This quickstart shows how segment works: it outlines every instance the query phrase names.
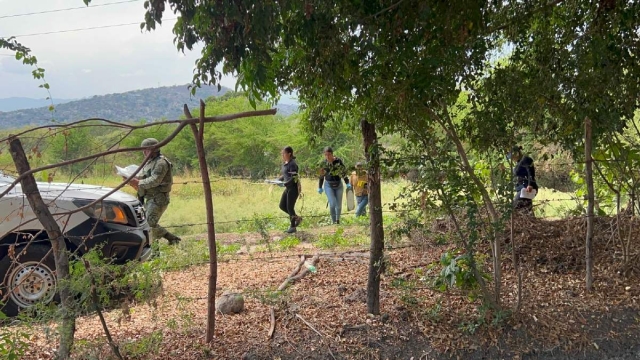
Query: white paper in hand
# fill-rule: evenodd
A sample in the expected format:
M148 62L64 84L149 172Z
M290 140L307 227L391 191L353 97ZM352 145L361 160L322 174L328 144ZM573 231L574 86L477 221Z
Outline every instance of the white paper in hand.
M123 176L127 178L131 176L138 168L138 165L130 165L128 166L123 168L115 165L117 172L118 175ZM135 177L138 177L139 173L138 175Z
M267 179L269 180L265 180L265 183L270 184L279 185L284 184L284 182L279 180L271 180Z
M537 193L536 189L533 189L529 192L528 193L526 188L523 188L520 192L520 198L530 199L534 199Z

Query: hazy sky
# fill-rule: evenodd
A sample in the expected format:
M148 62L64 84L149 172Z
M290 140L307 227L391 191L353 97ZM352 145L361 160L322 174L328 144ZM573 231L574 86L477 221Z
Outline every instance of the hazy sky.
M0 0L0 37L17 36L18 41L30 48L43 68L54 98L78 98L152 87L186 84L191 82L194 64L200 53L199 49L183 54L178 52L173 43L172 29L174 21L163 22L163 26L152 32L141 32L138 25L34 36L19 36L24 35L129 23L139 24L143 20L144 10L142 0L107 6L25 16L3 18L3 16L77 7L84 5L82 0ZM31 68L9 56L9 51L0 49L0 98L17 96L36 98L45 98L47 94L31 76ZM232 89L235 85L234 77L225 77L221 84ZM91 5L119 2L124 0L94 0ZM176 18L172 11L167 11L164 18Z

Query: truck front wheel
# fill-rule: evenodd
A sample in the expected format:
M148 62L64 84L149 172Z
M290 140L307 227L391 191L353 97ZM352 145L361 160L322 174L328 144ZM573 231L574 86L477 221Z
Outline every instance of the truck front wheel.
M12 259L8 254L0 262L0 302L0 309L6 316L15 316L22 310L33 306L39 303L47 303L57 298L57 283L54 256L49 246L41 245L31 245L27 247L19 247L15 249L16 258Z

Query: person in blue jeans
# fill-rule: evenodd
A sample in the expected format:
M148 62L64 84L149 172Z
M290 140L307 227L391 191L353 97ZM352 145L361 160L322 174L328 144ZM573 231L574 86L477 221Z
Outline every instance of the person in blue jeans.
M357 217L364 215L366 211L366 207L368 203L368 188L367 184L368 180L368 176L366 170L364 170L362 162L358 162L355 166L355 171L353 171L350 178L350 182L353 186L357 204L355 214L356 218Z
M325 159L322 164L321 175L319 179L318 194L326 193L329 204L331 219L333 224L339 224L342 207L342 201L344 190L342 182L343 179L347 189L351 188L347 174L347 169L342 160L333 155L333 149L330 147L324 147L324 153Z

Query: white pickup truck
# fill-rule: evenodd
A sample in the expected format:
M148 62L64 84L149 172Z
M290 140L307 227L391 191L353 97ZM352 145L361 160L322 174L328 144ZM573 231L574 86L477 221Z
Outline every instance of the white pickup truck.
M68 250L78 255L85 253L95 246L100 246L103 255L116 263L122 263L133 260L146 260L151 254L149 243L150 231L142 204L135 197L120 191L116 192L90 208L67 215L55 215L79 208L101 198L113 189L100 186L39 182L38 187L44 200L62 230ZM46 233L34 214L19 184L0 199L0 311L9 316L15 316L23 309L33 306L37 303L52 301L57 294L56 287L55 265L50 243ZM14 182L14 178L0 173L0 193L4 192L8 185Z

